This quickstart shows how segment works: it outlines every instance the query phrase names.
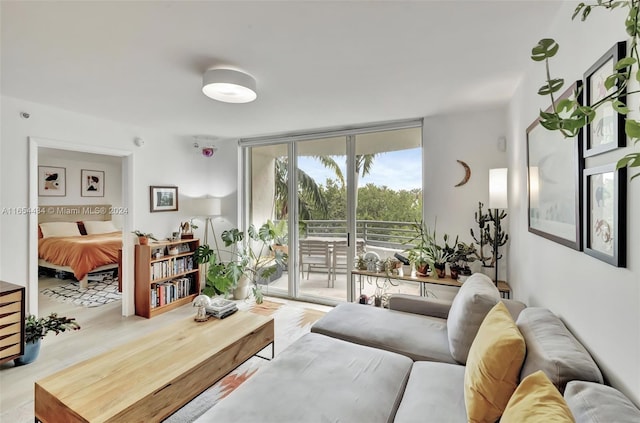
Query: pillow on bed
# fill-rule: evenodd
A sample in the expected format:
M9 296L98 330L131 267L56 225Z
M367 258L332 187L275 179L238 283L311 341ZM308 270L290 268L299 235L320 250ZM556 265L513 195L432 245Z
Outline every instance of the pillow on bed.
M112 221L83 221L87 234L89 235L116 232L119 230L114 226Z
M76 223L77 222L47 222L39 224L43 237L43 238L56 237L77 236L81 236L81 234Z

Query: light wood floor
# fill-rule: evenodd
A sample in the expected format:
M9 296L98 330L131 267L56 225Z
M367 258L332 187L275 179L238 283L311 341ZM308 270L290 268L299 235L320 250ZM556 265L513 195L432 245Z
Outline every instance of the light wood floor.
M66 332L58 335L49 334L43 341L39 357L35 362L24 366L15 367L12 361L0 365L0 423L11 423L34 422L34 382L75 363L109 350L115 346L128 342L153 331L174 320L194 315L195 311L191 305L187 305L150 319L135 316L125 317L121 316L121 302L117 301L100 307L92 308L79 307L54 301L48 297L40 295L39 300L40 311L39 315L43 316L55 311L62 316L75 317L82 327L79 331ZM305 303L305 307L327 311L329 307ZM48 281L59 285L60 280ZM280 302L288 302L282 299L274 299Z

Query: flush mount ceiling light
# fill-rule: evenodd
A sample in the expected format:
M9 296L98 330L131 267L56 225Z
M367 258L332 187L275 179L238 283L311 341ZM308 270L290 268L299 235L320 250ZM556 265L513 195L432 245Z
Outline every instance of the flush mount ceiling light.
M247 103L253 101L257 98L256 87L256 82L253 77L240 71L229 69L208 69L203 76L203 85L202 90L205 95L216 100L229 103Z

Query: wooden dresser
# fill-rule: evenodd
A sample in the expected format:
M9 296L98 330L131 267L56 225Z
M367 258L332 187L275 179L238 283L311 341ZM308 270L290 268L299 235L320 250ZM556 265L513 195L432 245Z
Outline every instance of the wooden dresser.
M24 329L25 311L25 288L8 282L0 281L0 364L21 356L24 352L24 339L25 333Z

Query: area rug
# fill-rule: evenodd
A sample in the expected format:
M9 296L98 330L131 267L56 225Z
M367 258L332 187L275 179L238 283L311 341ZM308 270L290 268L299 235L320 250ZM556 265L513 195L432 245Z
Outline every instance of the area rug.
M274 317L275 329L275 357L296 340L310 331L311 325L325 314L324 312L307 308L290 303L286 304L266 300L261 304L243 304L238 307L255 313ZM222 399L228 395L245 381L260 371L262 367L269 366L270 362L257 357L253 357L183 407L164 421L166 423L187 423L195 420ZM264 356L270 356L270 346L263 350L260 354Z
M87 289L81 289L78 281L70 281L54 287L42 289L40 293L60 302L71 303L81 306L90 307L98 307L121 299L121 294L118 290L118 278L113 276L113 272L107 272L98 274L92 274Z

